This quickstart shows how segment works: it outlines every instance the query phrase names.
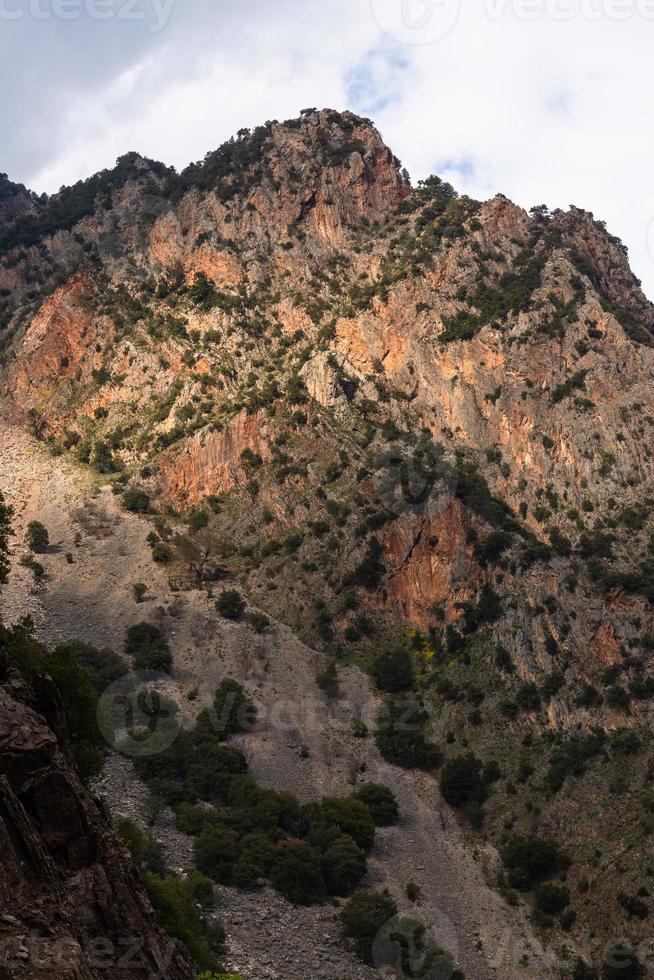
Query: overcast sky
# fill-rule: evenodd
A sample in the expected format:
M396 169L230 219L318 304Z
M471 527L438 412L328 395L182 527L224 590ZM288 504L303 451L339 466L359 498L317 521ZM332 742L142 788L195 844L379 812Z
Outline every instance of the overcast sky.
M178 167L203 156L243 126L293 116L307 106L347 108L372 117L415 180L436 171L462 191L483 199L500 191L526 207L542 203L561 208L573 203L594 212L629 246L633 267L654 299L654 193L652 111L654 84L654 0L0 0L0 64L4 95L0 109L2 140L1 170L38 191L52 191L111 164L131 148Z

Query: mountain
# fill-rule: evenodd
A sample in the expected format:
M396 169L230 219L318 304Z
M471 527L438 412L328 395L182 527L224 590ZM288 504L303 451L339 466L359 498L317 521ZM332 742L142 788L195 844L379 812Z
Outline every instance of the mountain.
M439 748L439 762L382 735L359 739L297 722L292 736L317 756L313 781L279 735L247 737L250 768L260 783L312 798L362 781L361 765L376 766L387 782L401 777L414 817L437 782L483 859L484 875L507 904L488 917L488 933L516 906L523 929L563 957L571 976L577 955L601 965L606 945L623 935L636 944L646 935L651 871L644 857L652 830L654 475L650 447L654 422L654 309L630 270L625 247L587 212L519 208L500 194L488 202L471 201L435 176L414 186L370 121L345 112L306 110L299 119L246 130L182 174L132 153L114 168L47 199L4 181L0 184L1 413L6 427L7 496L20 485L27 517L45 507L74 560L65 567L53 557L35 593L26 570L16 570L5 599L12 613L32 612L42 639L59 643L68 634L115 648L137 616L162 623L172 646L176 691L186 699L210 678L217 684L226 674L202 646L209 635L251 695L321 699L322 711L350 705L369 671L377 687L371 699L413 696L420 702L422 735ZM76 562L69 533L99 495L103 520L123 537L125 554L107 549ZM495 975L476 961L461 913L436 887L428 900L454 921L466 976ZM242 591L254 613L221 616L216 595ZM439 837L444 803L432 795L421 827ZM156 597L142 610L126 592L131 574ZM329 739L352 771L329 775ZM405 884L387 866L378 877L401 897ZM459 886L482 919L467 872ZM541 847L548 870L526 866ZM533 973L544 977L552 965L544 952ZM41 444L37 463L25 439ZM451 846L465 862L463 838ZM524 975L505 964L497 975Z

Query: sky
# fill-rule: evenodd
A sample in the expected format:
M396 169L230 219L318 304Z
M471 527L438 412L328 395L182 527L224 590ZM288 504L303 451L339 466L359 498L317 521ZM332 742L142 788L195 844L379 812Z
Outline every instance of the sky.
M500 191L523 206L582 207L591 211L628 245L632 264L650 298L654 298L654 134L652 130L654 78L654 0L0 0L0 76L5 94L0 107L0 171L39 192L50 192L111 165L130 149L180 168L202 157L242 127L295 116L305 107L349 108L372 119L415 180L437 172L459 190L483 200Z

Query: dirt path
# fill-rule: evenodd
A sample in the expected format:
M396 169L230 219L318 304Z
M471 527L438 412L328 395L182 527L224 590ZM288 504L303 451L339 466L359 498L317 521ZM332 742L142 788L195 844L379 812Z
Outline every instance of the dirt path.
M509 908L485 882L485 871L494 865L496 854L470 850L451 811L442 801L433 778L399 769L381 760L372 737L361 739L352 734L352 719L374 720L377 704L366 677L353 667L341 672L339 697L330 703L314 684L322 656L304 646L285 626L276 623L261 637L246 625L221 621L206 594L172 595L165 573L152 562L147 541L148 523L123 511L109 489L97 489L90 477L50 454L20 431L0 423L0 488L15 508L12 574L1 596L0 614L7 624L31 614L39 635L51 645L73 637L121 650L126 626L147 618L166 627L174 653L176 694L188 717L208 701L220 680L229 675L243 682L260 707L261 726L241 739L254 777L263 784L292 791L303 799L349 792L356 781L376 780L392 787L401 805L400 825L380 831L370 862L369 887L389 887L402 910L422 919L436 939L456 955L467 980L561 977L555 958L537 947L522 911ZM227 926L230 963L248 980L364 980L377 974L361 966L340 942L334 908L296 910L269 890L250 895L220 889L221 917ZM52 548L41 560L48 576L36 585L32 573L19 565L27 522L38 518L49 528ZM126 761L114 758L104 783L108 801L116 812L133 811L140 796ZM189 842L164 831L174 867L188 865ZM406 900L404 886L411 880L421 887L421 901L416 907ZM150 600L137 606L132 596L133 583L146 583ZM193 687L200 691L196 702L186 696Z

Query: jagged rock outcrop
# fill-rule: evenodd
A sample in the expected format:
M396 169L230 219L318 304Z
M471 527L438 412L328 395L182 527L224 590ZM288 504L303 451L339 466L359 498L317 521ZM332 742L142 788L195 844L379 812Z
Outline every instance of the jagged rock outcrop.
M109 828L106 815L81 784L70 760L63 714L55 687L43 683L38 696L15 671L10 670L0 649L0 896L0 976L8 978L47 978L51 980L122 980L164 975L174 980L190 980L195 974L181 948L160 930L132 862Z

